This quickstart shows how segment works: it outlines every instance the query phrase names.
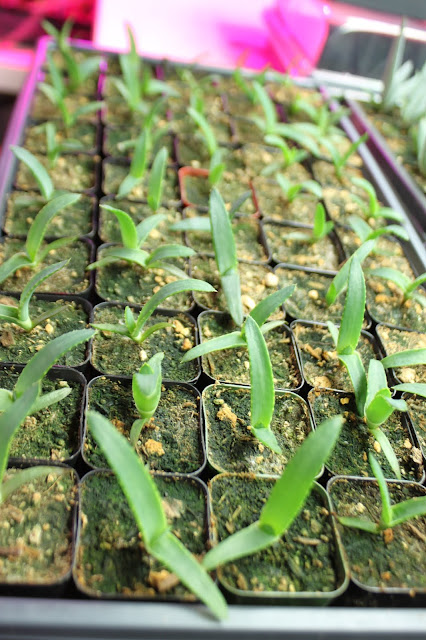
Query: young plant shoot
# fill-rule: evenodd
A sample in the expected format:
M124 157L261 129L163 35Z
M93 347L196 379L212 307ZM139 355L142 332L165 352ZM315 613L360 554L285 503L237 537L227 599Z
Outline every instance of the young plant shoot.
M87 415L88 427L102 450L115 474L134 516L143 540L146 551L162 563L181 580L183 584L211 609L215 616L221 619L227 616L227 606L224 598L218 588L198 561L182 544L172 532L163 509L160 495L151 475L130 444L109 421L95 411L89 411Z
M24 148L12 145L10 148L19 161L26 165L33 176L37 184L43 198L46 203L59 194L55 190L53 183L46 169L36 157L31 152Z
M216 185L220 180L225 170L226 166L223 160L225 149L219 147L213 129L202 112L191 107L187 109L188 115L192 118L199 128L206 144L210 158L209 173L209 181L211 186Z
M16 253L0 266L0 284L19 269L24 268L36 269L44 260L51 250L55 250L70 244L77 239L74 237L63 237L42 246L50 221L60 212L65 208L72 205L78 201L81 196L77 194L66 193L55 197L46 204L39 212L35 218L28 232L25 244L24 250Z
M56 471L57 467L36 466L18 472L8 481L4 483L4 476L8 460L12 440L20 425L24 422L25 418L62 400L72 391L69 387L64 387L43 395L41 393L41 381L51 367L57 362L60 357L72 348L83 342L87 341L94 335L95 331L91 329L84 329L65 334L51 341L35 354L23 370L18 378L12 391L5 389L0 389L0 449L0 504L14 491L24 484L39 476L48 475L52 470Z
M339 360L346 368L353 385L358 415L364 419L371 434L379 444L395 475L399 480L401 475L398 461L388 438L381 427L395 410L407 411L406 401L393 398L387 382L385 369L396 366L407 366L426 363L426 349L418 349L399 352L380 361L370 359L367 377L360 355L357 350L364 315L365 303L365 283L362 269L357 257L351 260L344 310L339 330L332 322L327 323L334 342ZM423 396L426 392L426 384L407 384L393 386L394 390L409 391Z
M169 326L169 323L165 322L156 323L150 327L146 328L147 321L164 300L171 296L187 291L195 291L214 292L215 290L210 284L201 280L187 278L184 280L180 280L166 284L154 294L142 308L136 319L130 307L126 307L124 313L124 324L99 324L95 323L90 326L101 331L107 331L127 337L138 344L142 344L153 333Z
M331 221L326 221L326 216L324 206L320 203L318 203L314 215L314 224L311 233L305 232L297 232L297 231L289 233L285 236L286 239L313 244L319 241L328 235L334 229L334 223Z
M48 160L49 170L56 166L59 157L65 152L81 151L84 147L82 143L78 140L69 138L58 142L57 139L57 132L55 124L52 122L47 122L42 125L45 129L46 139L46 153Z
M360 145L366 141L368 137L368 133L366 133L351 144L345 153L341 154L333 143L327 138L322 138L318 141L329 151L334 167L336 176L339 181L343 181L344 175L343 171L352 155L356 152Z
M265 136L264 140L266 144L280 149L282 155L278 161L269 163L262 171L260 175L268 176L273 174L279 170L284 170L284 171L294 164L302 162L308 155L306 151L297 147L289 146L283 138L274 134L270 134Z
M143 64L143 60L138 56L134 35L130 26L127 27L130 49L128 53L119 55L119 62L122 74L122 78L113 78L112 80L115 86L125 101L130 111L143 114L147 114L149 110L149 105L147 102L147 98L160 94L178 97L179 93L168 85L167 83L153 77L150 68Z
M48 50L47 55L48 67L52 84L53 85L43 82L38 83L38 87L53 105L57 108L60 113L66 130L74 126L81 117L97 112L104 107L103 101L91 101L84 104L72 111L69 110L66 99L69 91L61 72L53 60L50 52Z
M184 258L194 255L194 251L188 247L176 244L164 245L157 248L150 253L140 247L146 242L150 232L166 217L161 214L155 214L150 216L136 226L131 217L126 212L108 205L101 205L101 208L115 215L119 223L123 247L113 246L106 249L103 258L89 265L88 269L92 270L117 261L124 261L130 264L136 264L145 269L162 269L182 279L187 278L187 274L181 269L174 265L163 261L175 258Z
M149 361L143 364L138 373L134 374L132 380L132 390L134 402L140 417L133 423L130 433L130 442L135 447L145 424L152 418L156 410L161 396L162 378L161 364L164 357L164 353L160 352L151 357Z
M422 294L418 291L419 287L426 282L426 273L420 274L415 280L411 280L407 275L395 269L386 267L381 267L369 270L368 275L381 278L391 282L396 285L403 295L401 304L405 304L406 300L413 300L420 304L422 307L426 307L426 294Z
M335 416L320 425L315 431L310 433L286 466L283 473L274 485L268 499L261 512L259 520L222 541L205 555L202 564L207 570L211 570L219 566L259 551L272 545L280 539L289 528L301 510L312 488L315 478L330 455L339 436L343 423L343 416Z
M276 173L275 178L280 187L285 198L288 203L292 203L296 198L306 193L310 193L318 198L322 198L322 188L320 184L313 180L308 180L298 183L292 182L286 178L284 174Z
M394 236L406 241L410 240L408 234L404 228L400 225L388 225L374 230L367 222L358 216L352 215L347 219L351 228L363 244L369 240L377 238L383 235ZM377 247L374 253L379 253L380 251Z
M84 59L80 62L78 62L71 46L68 41L73 25L73 20L67 20L64 24L61 30L56 29L49 21L45 20L42 23L43 28L50 36L54 38L56 46L61 53L67 75L67 90L69 94L74 93L80 89L88 78L98 71L102 58L99 56L91 56Z
M382 218L386 218L398 222L403 222L404 218L403 214L388 207L382 207L378 200L376 192L372 184L366 179L358 177L353 177L352 180L353 184L362 189L369 200L367 202L355 194L351 194L352 199L357 203L366 218L371 218L375 220L379 220Z
M200 216L188 217L183 219L169 227L170 231L185 232L195 231L202 232L211 233L212 231L210 216L206 215ZM229 209L228 214L230 221L234 220L235 215L238 211L244 202L250 198L252 194L250 190L245 192L237 199L232 203Z
M369 463L379 486L379 490L382 504L382 508L379 521L375 522L366 516L361 518L346 516L337 516L339 523L345 526L362 530L372 534L379 534L402 523L417 517L426 515L426 496L417 497L409 499L397 504L392 505L385 477L379 464L372 452L369 452Z
M29 306L32 296L35 291L42 283L69 263L69 259L47 267L34 275L29 281L22 292L17 307L12 305L0 304L0 320L11 322L28 332L45 320L49 319L61 312L64 308L64 305L59 305L33 318L30 317L29 310Z

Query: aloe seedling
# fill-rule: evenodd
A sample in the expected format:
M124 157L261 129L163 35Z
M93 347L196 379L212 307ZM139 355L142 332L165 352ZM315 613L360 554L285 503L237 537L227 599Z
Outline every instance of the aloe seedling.
M319 106L317 106L298 96L292 103L290 107L291 113L304 113L313 122L313 127L309 127L305 130L310 130L315 137L332 136L336 135L340 136L344 135L341 129L335 126L341 118L349 114L350 110L343 107L332 111L328 105L324 103Z
M224 597L199 562L183 545L170 529L162 505L161 497L151 475L132 447L110 422L95 411L88 411L87 418L89 429L102 450L115 474L134 516L143 540L144 546L148 553L161 562L180 579L182 583L207 605L218 618L224 618L227 613L227 606Z
M336 176L341 182L344 178L343 171L352 155L356 152L360 145L368 139L368 134L366 133L353 142L345 152L341 154L332 141L324 137L320 138L318 141L329 151L334 167Z
M132 380L132 390L134 402L140 417L133 423L130 433L130 442L135 448L141 432L146 423L152 418L157 408L161 395L162 378L161 363L164 357L164 353L160 352L151 357L149 361L143 364L138 373L134 374Z
M19 269L24 268L36 269L43 261L50 252L73 242L77 238L73 237L63 237L49 243L42 247L43 240L46 234L49 223L56 215L66 207L72 205L80 199L81 195L68 193L57 196L48 202L39 212L35 218L28 232L24 250L16 253L0 266L0 283Z
M196 279L187 278L184 280L180 280L166 284L153 295L143 307L136 318L130 308L126 307L124 313L124 324L96 323L90 325L99 331L107 331L127 337L136 343L141 344L153 333L169 326L167 322L157 323L150 327L146 328L146 322L165 299L171 296L187 291L196 291L214 292L215 290L209 283Z
M210 156L209 175L209 181L212 186L219 182L225 170L226 166L223 160L225 149L219 147L213 130L202 111L189 107L187 110L188 115L192 118L199 128L202 134Z
M255 553L276 543L285 533L300 512L312 488L315 478L328 458L339 436L343 423L343 418L338 415L321 424L315 431L310 433L286 466L281 476L274 485L268 499L262 509L259 520L233 534L221 542L207 553L201 563L206 569L210 570L242 557Z
M10 494L24 484L40 476L47 475L52 471L61 471L56 467L37 466L19 471L9 480L4 483L4 476L13 437L25 418L65 398L72 390L68 387L58 389L46 394L41 395L41 382L46 373L57 361L66 352L79 344L88 340L94 335L95 331L85 329L64 334L53 340L36 353L20 374L12 391L5 389L0 389L0 459L0 503L6 499Z
M402 213L388 207L381 206L378 200L376 192L372 184L366 179L359 177L353 177L352 180L353 184L362 189L365 193L369 201L366 201L355 194L351 194L352 199L358 204L365 217L377 220L381 218L387 218L401 223L405 219Z
M271 146L279 148L282 154L280 159L267 165L262 171L261 174L267 176L272 174L279 170L284 170L295 164L304 160L308 155L305 150L295 147L289 146L283 138L275 134L267 134L264 139L265 143Z
M348 218L348 223L363 244L368 241L379 237L383 235L387 235L394 236L407 241L409 240L409 236L406 230L400 225L388 225L374 230L367 222L358 216L353 215Z
M417 277L415 280L411 280L407 275L395 269L386 267L381 267L379 268L369 270L369 275L382 278L395 284L402 293L403 295L401 304L404 304L408 300L412 299L419 303L422 307L426 307L426 296L416 290L426 281L426 272Z
M291 203L299 196L307 192L312 194L318 198L322 198L322 189L320 184L313 180L306 180L299 183L292 182L286 178L283 174L276 173L275 178L283 193L287 202Z
M46 156L47 154L49 168L53 168L56 164L59 156L65 152L79 151L84 148L83 144L78 140L69 138L58 142L56 138L57 131L54 122L46 122L44 125L46 136Z
M347 370L354 389L357 411L359 416L363 417L371 434L379 444L397 478L401 477L398 461L389 440L381 427L395 410L406 411L407 406L404 400L394 399L387 383L385 369L397 366L407 366L426 363L426 349L418 349L403 351L387 357L380 361L370 359L367 377L360 355L356 349L359 341L364 314L366 293L363 271L356 255L350 263L346 298L341 323L339 329L329 321L327 324L334 343L339 360ZM426 392L426 385L405 383L407 384L393 386L393 390L409 391L423 396Z
M188 278L187 274L181 269L172 264L163 261L172 258L184 258L194 255L194 251L188 247L176 244L164 245L159 247L151 252L141 249L149 234L165 217L163 214L153 214L144 220L136 226L132 219L126 212L108 205L101 205L101 208L115 215L119 223L123 247L114 246L106 248L103 258L89 265L87 269L91 270L119 261L124 261L130 264L136 264L145 269L163 269L180 278Z
M392 505L385 477L379 464L372 452L369 452L369 463L379 486L382 507L379 521L375 522L366 516L362 518L346 516L337 516L339 523L345 526L362 530L372 534L378 534L387 529L392 528L407 521L417 517L426 515L426 496L417 497L409 499L394 505Z
M84 104L72 111L70 111L66 101L68 90L61 73L54 62L49 51L47 55L48 66L52 83L51 85L44 82L39 83L38 87L48 99L60 112L66 130L75 125L79 118L99 111L105 104L101 101L91 101Z
M67 20L64 24L61 30L56 29L49 21L45 20L41 24L47 33L54 38L56 44L62 56L66 72L68 77L67 88L68 93L73 93L80 89L86 80L94 73L99 70L99 66L102 59L100 56L91 56L79 62L78 62L68 41L73 25L73 20Z
M141 183L145 176L148 163L148 155L151 144L150 140L151 136L149 127L145 127L136 141L133 155L128 174L121 183L117 194L117 198L125 198L135 187ZM168 155L167 149L163 146L157 153L154 159L151 167L147 189L147 198L150 208L155 212L158 208L161 200Z
M285 237L292 240L313 244L319 241L328 235L334 229L334 223L331 221L327 221L324 206L320 203L318 203L314 215L314 224L311 233L305 232L294 232L288 233Z
M182 232L183 231L195 231L211 233L212 230L210 217L206 215L200 216L189 217L179 221L170 226L169 230ZM246 200L251 197L251 191L249 190L245 192L233 202L231 204L228 213L229 218L231 221L234 219L235 215Z
M51 276L61 270L64 266L68 264L69 260L66 260L47 267L34 275L29 281L22 292L17 307L12 305L0 304L0 320L11 322L17 325L26 331L30 332L35 327L45 320L51 318L59 313L64 309L63 305L59 305L33 318L30 317L29 310L29 305L33 294L38 286Z
M26 149L18 146L11 145L11 149L14 154L29 170L33 176L37 184L43 198L46 203L59 193L55 191L53 183L46 169L37 158L36 156Z
M160 94L174 96L179 96L179 93L172 88L165 82L159 80L153 77L150 69L144 65L142 59L137 52L134 35L130 26L127 26L127 31L130 47L129 53L119 55L119 62L122 74L122 78L112 78L112 81L119 92L132 112L139 112L144 114L148 112L149 108L146 102L147 97Z

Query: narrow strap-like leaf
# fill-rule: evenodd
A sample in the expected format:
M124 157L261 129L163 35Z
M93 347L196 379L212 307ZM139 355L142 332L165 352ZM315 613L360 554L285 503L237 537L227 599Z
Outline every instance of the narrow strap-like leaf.
M101 110L106 104L102 101L94 101L87 104L81 106L74 111L72 115L72 123L76 123L81 116L96 112Z
M401 473L398 459L388 438L381 428L377 428L371 433L380 445L381 449L397 479L401 479Z
M141 180L144 175L146 169L147 163L148 146L149 138L149 132L144 129L141 134L137 140L130 168L130 175L134 178Z
M129 331L127 327L120 324L104 323L91 323L90 326L99 331L107 331L121 335L127 336L129 335Z
M252 85L257 99L263 110L265 118L265 133L273 133L275 130L275 126L277 122L277 113L275 105L267 92L265 88L256 81L253 81Z
M200 129L203 134L210 158L213 155L217 148L217 144L215 136L212 128L203 114L197 111L190 106L187 110L188 115L192 118Z
M46 169L34 155L26 149L13 145L10 148L18 159L26 165L32 174L36 181L43 197L46 201L50 200L54 192L54 188L53 183Z
M337 345L337 351L339 355L343 353L348 354L353 353L357 347L360 337L364 316L366 297L366 289L363 271L357 256L354 256L351 262L349 273L347 290Z
M224 619L227 615L227 605L224 597L221 593L219 589L196 559L186 548L175 535L168 531L154 541L150 547L150 551L157 559L163 563L179 578L182 583L196 595L199 599L207 605L218 619Z
M129 214L122 210L108 205L101 204L100 208L115 215L119 224L122 243L126 248L133 249L138 249L139 245L136 227L132 218Z
M139 344L141 344L150 336L154 333L171 326L168 322L161 322L153 325L140 334L138 335L132 333L131 336L132 339Z
M426 365L426 348L419 348L417 349L412 349L406 350L387 356L381 360L381 363L385 369L405 366Z
M276 542L279 538L273 532L265 530L259 526L259 520L237 532L222 541L215 547L210 550L204 557L202 564L207 570L212 570L217 567L240 558L254 553L270 546Z
M415 497L398 504L392 506L392 526L395 526L403 522L426 514L426 496L418 496L420 497Z
M76 236L65 237L59 238L40 248L37 255L36 263L41 264L49 253L58 249L69 245L76 241L79 238Z
M270 321L265 323L260 327L259 327L263 335L274 329L284 325L286 321L282 321L279 320L275 321Z
M383 365L382 361L372 359L369 361L368 376L368 388L366 400L366 407L381 391L388 389L386 374ZM386 394L390 397L391 393Z
M271 314L289 298L293 293L297 285L289 285L269 295L257 304L249 314L255 321L260 328L264 324Z
M305 501L311 490L314 480L327 460L337 441L343 424L343 416L335 416L320 424L315 432L311 432L303 443L296 451L294 455L285 468L283 474L273 487L269 497L261 513L259 521L260 526L280 537L287 530L302 508Z
M347 355L343 354L339 355L339 360L343 363L347 370L354 390L358 415L363 417L367 392L367 379L364 367L358 351Z
M18 307L15 307L10 305L0 304L0 319L8 321L16 321L18 318Z
M147 198L148 204L153 212L158 210L161 200L168 155L167 147L162 147L155 156L150 173L148 187L148 193Z
M247 190L239 196L236 200L231 203L231 206L228 212L228 214L231 220L234 216L240 209L243 204L252 196L252 194L251 190Z
M424 273L419 276L411 283L406 287L405 294L408 298L412 292L422 284L426 282L426 273Z
M362 530L372 534L375 534L379 532L379 526L375 523L370 520L367 520L355 517L345 516L337 516L338 521L341 525Z
M421 396L426 398L426 383L401 383L393 387L395 391L407 392Z
M157 227L160 223L167 219L167 216L164 214L154 214L149 216L144 220L138 224L136 228L137 232L137 241L139 247L146 241L151 231Z
M213 292L216 290L208 283L197 279L187 278L187 279L169 283L159 289L148 301L141 310L137 319L134 331L136 335L139 333L147 320L162 302L169 297L176 294L187 291L196 291Z
M150 253L149 257L146 261L147 266L159 261L175 258L186 258L195 255L195 251L191 248L183 245L173 244L167 245L162 245L157 248Z
M42 208L37 215L29 230L26 241L26 249L29 257L33 262L36 260L38 252L43 241L48 226L51 220L61 211L65 208L74 204L81 198L80 194L66 193L55 197Z
M384 526L387 527L391 526L392 516L392 509L390 497L387 486L386 480L380 465L371 451L370 450L368 457L370 466L378 483L382 504L381 520Z
M210 220L208 216L198 216L190 218L185 218L170 226L169 229L173 231L195 231L211 233L211 225Z
M126 306L125 309L124 314L125 324L130 334L134 331L136 325L136 321L133 312L130 307Z
M350 269L350 264L354 256L356 256L361 264L363 261L376 246L376 240L370 240L361 245L344 264L334 278L326 294L326 301L328 305L331 305L344 290L346 288Z
M63 387L65 388L60 388L48 393L39 396L36 400L31 410L31 415L32 415L43 409L61 401L70 394L72 390L71 387Z
M34 480L44 476L48 476L51 474L56 474L59 476L69 471L66 467L50 466L45 466L37 465L25 469L21 469L5 482L0 485L0 504L6 500L11 494L22 486L30 483Z
M57 361L61 356L74 347L81 343L89 340L96 332L92 329L83 329L69 332L60 336L49 342L39 351L30 360L21 373L15 385L14 389L16 397L22 395L27 388L35 382L41 380L47 372Z
M22 423L29 414L39 392L39 382L32 381L29 385L24 388L24 393L11 404L0 416L0 487L2 482L8 459L11 442L14 435Z
M149 255L146 251L139 249L132 249L116 247L112 247L107 249L105 257L95 263L93 263L87 268L90 270L96 267L116 261L122 260L131 264L137 264L143 268L146 268L147 259Z
M136 186L141 182L141 178L136 177L129 174L123 179L120 185L117 194L117 199L121 199L126 197L134 188Z
M247 346L245 341L241 336L241 331L235 331L209 340L198 345L186 352L181 361L182 363L187 362L212 352L230 349L245 347Z
M69 263L69 260L65 260L49 266L34 275L24 288L20 297L19 306L19 320L24 323L29 319L29 304L32 296L37 287L52 275L60 270Z
M250 365L251 413L251 423L255 435L259 437L259 432L265 430L270 430L270 426L274 412L275 398L274 384L272 367L268 350L265 340L255 320L249 315L245 322L245 338L247 343ZM276 453L281 453L281 449L278 444L275 437L272 432L268 434L266 442L262 437L262 442L268 446Z
M0 284L19 269L25 267L32 266L32 263L29 257L23 252L20 252L15 254L0 266Z
M166 518L162 507L160 494L147 468L139 458L130 444L106 418L94 411L87 411L87 421L89 429L108 461L115 474L123 492L127 499L145 543L149 548L153 541L166 531L168 527Z
M217 189L212 189L209 202L209 211L211 223L212 235L212 239L216 261L229 311L235 323L240 327L243 322L243 314L236 248L230 219L223 200Z
M370 270L369 275L382 278L392 282L401 289L402 292L405 293L406 289L411 283L410 278L405 274L395 269L387 267L382 267Z

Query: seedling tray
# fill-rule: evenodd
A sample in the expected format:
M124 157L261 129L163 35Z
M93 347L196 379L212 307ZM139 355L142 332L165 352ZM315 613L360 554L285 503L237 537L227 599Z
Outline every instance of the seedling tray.
M202 637L230 639L249 638L377 638L423 638L426 624L426 612L415 599L412 608L403 607L397 597L384 599L380 607L369 607L367 597L357 600L359 593L352 587L329 608L252 606L230 605L228 619L219 624L202 605L190 604L88 600L71 582L64 596L50 599L42 597L0 597L0 637L12 639L33 638L198 638ZM45 61L47 48L52 44L49 38L43 38L38 46L33 67L26 84L18 99L9 129L4 140L4 151L0 159L0 209L13 185L16 161L9 149L11 144L20 144L25 126L29 119L30 104ZM383 203L401 211L400 202L369 151L365 147L360 149L367 177L372 180ZM406 253L418 274L426 269L426 253L413 225L407 216L405 225L410 237L410 243L403 243ZM351 139L356 139L357 133L353 123L344 118L342 125ZM75 465L80 476L90 470L80 456ZM209 382L203 373L195 385L201 391ZM74 41L74 46L83 50L95 51L86 42ZM305 384L297 393L306 399L309 385ZM93 292L89 294L90 303L100 302ZM98 179L96 197L102 197ZM201 309L195 305L192 312L198 315ZM96 375L90 370L86 378L91 379ZM220 70L203 69L208 72L224 73ZM102 50L103 55L115 55ZM96 245L101 244L95 234ZM96 151L102 156L100 146Z

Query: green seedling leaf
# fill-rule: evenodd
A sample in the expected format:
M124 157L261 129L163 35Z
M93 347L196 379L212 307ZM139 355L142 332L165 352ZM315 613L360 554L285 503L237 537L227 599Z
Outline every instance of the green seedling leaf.
M0 484L0 504L2 504L11 494L22 486L30 483L36 479L55 473L59 476L65 473L68 469L55 466L44 466L38 465L24 469L23 469L16 473L8 480Z
M249 315L253 318L259 327L261 327L275 310L280 306L284 304L285 302L294 292L296 285L289 285L269 295L258 303L250 313Z
M15 385L14 391L16 398L19 398L29 386L41 380L47 372L57 361L60 357L72 348L80 344L89 340L96 332L92 329L84 329L82 330L77 330L61 335L49 342L39 351L30 360L21 373Z
M152 214L147 218L137 225L136 229L137 233L138 243L139 248L143 243L147 241L148 237L152 230L156 228L160 223L167 219L167 216L164 214Z
M257 522L239 531L221 542L206 554L202 563L207 570L211 570L218 566L253 553L271 545L279 539L291 525L302 508L304 503L312 488L315 478L328 458L339 436L343 423L342 416L336 416L321 424L315 432L311 432L286 466L283 473L274 486Z
M388 356L381 360L381 364L385 369L405 366L426 365L426 348L405 350Z
M213 186L219 182L226 168L226 164L222 161L223 155L223 149L217 149L211 157L209 168L209 184Z
M339 360L347 369L354 391L358 415L364 416L364 411L367 393L367 379L364 367L360 356L358 352L356 350L351 354L339 354Z
M376 245L376 240L369 240L359 247L344 264L334 278L326 294L326 301L328 305L331 305L346 288L348 280L351 262L355 255L360 263L373 251Z
M69 263L69 260L65 260L47 267L34 275L26 285L20 297L19 306L19 326L25 329L32 330L36 325L31 320L29 314L29 304L32 296L36 289L48 278L59 271ZM37 325L41 320L42 316L39 315ZM50 317L50 311L47 317Z
M11 144L11 149L16 157L27 166L36 181L40 191L45 201L49 201L53 196L55 190L54 189L53 183L47 171L37 158L28 150Z
M422 496L420 497L416 497L392 506L392 519L391 526L396 526L406 521L426 514L426 496Z
M106 104L102 101L94 101L87 104L81 106L74 111L71 115L71 120L69 126L75 124L81 116L86 115L100 111Z
M240 331L236 331L209 340L198 345L186 352L181 361L182 363L187 362L210 353L217 351L242 347L247 347L246 342L242 337Z
M332 221L326 221L326 216L324 207L322 203L318 203L316 209L314 219L314 225L312 237L311 242L319 241L321 239L326 236L333 230L334 224Z
M31 266L31 261L25 253L21 252L15 254L9 259L0 266L0 283L1 283L18 270L18 269Z
M212 128L203 114L196 110L191 107L190 106L187 110L188 115L193 119L203 134L204 138L210 157L212 157L218 148L218 145Z
M37 255L37 260L36 264L39 264L43 262L49 253L65 246L69 245L77 240L77 236L72 237L67 237L59 238L51 242L44 247L40 249Z
M185 585L210 607L219 618L226 616L226 604L221 594L202 567L170 532L161 502L161 497L151 476L130 445L108 420L94 411L89 411L87 417L89 428L113 470L132 511L148 551L178 575Z
M196 216L191 218L186 218L170 226L170 230L175 231L191 231L206 232L211 233L211 227L210 218L207 216Z
M240 209L243 204L250 198L251 198L252 194L251 190L247 190L239 196L236 200L232 202L230 208L228 212L229 218L232 220L234 216Z
M357 256L354 256L351 262L349 272L347 292L339 333L337 344L337 354L350 354L354 352L357 347L361 332L364 315L366 296L366 290L363 272Z
M147 198L149 206L153 212L157 211L159 207L162 195L163 185L167 162L168 154L166 147L162 147L155 157L153 163L150 173L148 188L148 194Z
M192 248L181 245L173 244L168 245L163 245L152 251L149 257L146 261L146 267L151 266L155 263L160 261L169 259L174 258L186 258L195 255L195 252Z
M35 263L38 261L38 254L46 232L48 224L57 214L65 208L74 204L81 198L80 194L67 193L55 197L44 206L37 215L28 232L26 243L26 251L31 261Z
M265 133L270 134L274 133L276 128L277 122L277 114L275 105L264 87L256 81L253 81L252 85L257 101L261 106L263 110L265 119L264 128Z
M35 402L31 410L30 414L32 415L52 405L61 401L71 393L72 390L69 386L64 388L58 389L38 397Z
M210 196L210 203L209 210L212 233L212 240L215 254L216 262L221 279L222 286L230 314L236 324L241 327L243 320L243 313L241 299L241 293L235 242L232 231L231 222L222 197L217 189L212 189Z
M134 334L137 336L148 319L162 302L169 297L187 291L194 291L215 292L215 289L208 283L198 279L186 278L185 280L181 280L169 283L159 289L148 301L141 310L134 329Z
M11 443L14 435L22 423L29 414L34 403L39 393L40 387L40 382L38 380L26 386L21 396L14 400L12 404L4 410L0 417L0 489L4 475L8 459Z
M270 428L274 410L275 396L272 367L268 350L263 336L256 322L252 317L248 316L245 322L245 336L247 344L250 364L251 406L251 422L253 434L264 444L277 453L283 452Z
M393 387L395 391L407 392L421 396L426 397L426 383L401 383Z
M382 267L378 268L369 270L369 275L382 278L392 282L404 293L411 282L410 278L405 274L395 269L386 267Z
M391 444L388 438L384 432L379 428L375 428L377 429L372 430L372 434L380 445L383 453L388 461L391 468L397 479L401 479L401 473L398 460L393 449Z
M114 214L118 221L120 229L122 243L124 247L131 249L138 249L140 244L136 227L131 216L122 210L111 206L102 204L99 208Z
M140 417L140 419L135 421L132 426L130 433L130 440L132 445L136 447L141 431L145 424L149 421L156 411L161 395L162 377L161 368L161 364L165 354L161 352L156 354L146 363L140 368L139 372L133 375L132 382L132 386L133 398Z
M337 516L338 521L341 525L365 531L368 533L375 534L379 532L379 529L378 525L369 520L348 516Z

